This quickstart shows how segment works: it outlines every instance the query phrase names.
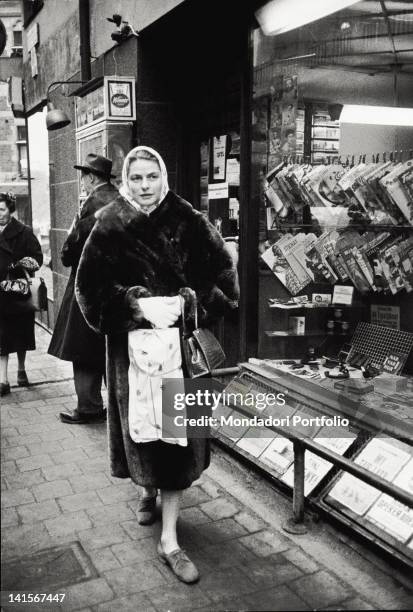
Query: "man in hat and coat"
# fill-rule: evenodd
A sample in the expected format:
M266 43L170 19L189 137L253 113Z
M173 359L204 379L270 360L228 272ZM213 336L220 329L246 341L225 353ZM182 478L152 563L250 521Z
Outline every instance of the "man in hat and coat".
M104 336L97 333L89 327L80 311L75 295L75 278L81 254L85 243L95 223L95 213L116 198L118 194L117 190L111 182L112 161L102 156L91 153L87 155L85 163L73 167L81 171L81 181L87 195L80 212L75 217L66 240L62 248L61 257L63 265L71 268L71 272L48 351L51 355L73 363L74 383L78 401L76 409L72 412L62 412L59 417L65 424L83 424L102 421L106 414L104 410L101 392L102 380L105 370L105 343Z

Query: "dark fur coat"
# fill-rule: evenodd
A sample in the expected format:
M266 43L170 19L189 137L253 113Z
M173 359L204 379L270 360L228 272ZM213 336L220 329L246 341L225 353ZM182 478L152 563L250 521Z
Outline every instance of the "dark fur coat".
M190 287L197 293L200 325L207 325L223 315L226 309L236 308L239 293L236 269L221 237L203 215L193 209L191 205L170 191L159 207L148 216L138 211L121 197L98 213L98 220L85 246L80 262L76 282L76 294L81 309L88 323L95 329L107 334L108 345L109 439L112 474L119 477L130 477L140 485L171 489L183 489L198 478L209 462L208 445L202 440L192 440L188 449L172 446L175 453L186 459L176 462L173 476L160 475L154 471L154 456L149 450L153 444L172 447L161 442L137 444L130 439L128 427L128 372L129 362L126 332L144 327L150 327L136 303L138 297L184 295L187 307L191 298L185 288Z
M0 356L15 352L35 349L34 326L34 312L28 312L24 313L18 308L18 304L14 306L15 302L22 298L15 298L10 294L6 294L0 291ZM40 267L44 261L40 245L31 228L25 225L13 217L0 235L0 281L5 279L8 275L12 278L24 278L24 272L20 267L16 267L9 274L8 270L10 264L14 264L24 257L33 257L38 263Z
M76 273L82 250L95 222L95 212L118 197L118 191L112 184L106 183L98 187L86 200L79 215L72 227L62 248L61 258L64 266L71 267L71 272L61 305L48 351L52 355L60 359L87 365L103 372L105 367L105 343L103 335L94 331L89 327L81 313L75 297L74 289Z

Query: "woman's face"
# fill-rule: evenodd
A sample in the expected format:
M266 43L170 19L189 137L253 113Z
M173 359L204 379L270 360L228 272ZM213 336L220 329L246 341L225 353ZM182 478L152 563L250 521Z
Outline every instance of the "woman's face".
M0 201L0 225L4 226L5 225L10 221L11 215L9 209L4 201Z
M141 159L137 159L130 164L128 176L128 184L130 192L134 200L142 207L149 207L158 204L161 196L162 184L161 172L158 163L152 160Z

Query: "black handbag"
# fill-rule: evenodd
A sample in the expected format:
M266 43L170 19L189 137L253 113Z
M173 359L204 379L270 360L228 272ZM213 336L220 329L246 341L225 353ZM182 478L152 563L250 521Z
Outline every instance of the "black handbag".
M182 353L183 361L187 371L186 374L189 378L195 378L210 375L213 370L218 368L225 361L226 357L224 352L219 342L212 332L206 328L199 328L198 323L197 302L195 294L193 302L195 327L193 331L188 330L185 320L183 309L182 310L182 322L183 326L182 339Z

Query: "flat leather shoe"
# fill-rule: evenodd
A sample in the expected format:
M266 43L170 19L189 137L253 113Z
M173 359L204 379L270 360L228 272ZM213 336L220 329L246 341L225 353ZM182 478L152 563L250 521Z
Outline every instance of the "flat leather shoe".
M80 413L75 409L72 413L61 412L59 416L61 421L68 424L79 424L98 423L102 422L106 420L106 411L103 411L100 413L95 414L95 413L88 414L84 413Z
M138 524L142 525L150 525L154 523L156 519L156 495L152 497L145 497L141 499L138 504L137 511Z
M160 541L157 548L158 555L161 561L170 567L170 568L177 578L183 582L189 584L197 582L200 576L198 570L193 562L189 559L184 550L179 548L168 554L164 552Z
M29 386L30 383L29 383L26 371L24 370L19 370L17 374L17 382L18 386Z
M4 395L10 394L10 384L8 383L0 383L0 396L6 396Z

